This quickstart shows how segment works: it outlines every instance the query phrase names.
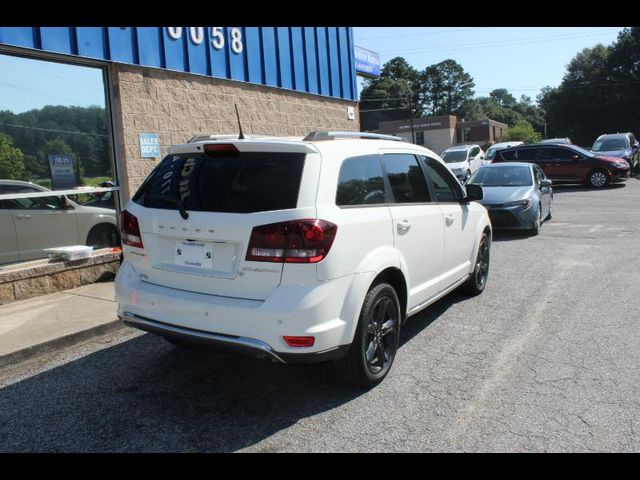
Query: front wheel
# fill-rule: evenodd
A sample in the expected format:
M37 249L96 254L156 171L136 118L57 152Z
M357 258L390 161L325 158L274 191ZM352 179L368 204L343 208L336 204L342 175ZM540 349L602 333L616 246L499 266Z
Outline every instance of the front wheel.
M380 383L387 375L394 360L399 343L401 312L400 303L393 287L386 283L381 283L370 289L365 298L352 344L344 357L336 363L338 373L350 384L362 387L372 387Z
M471 276L463 285L463 290L470 295L479 295L485 288L488 278L490 259L490 246L491 242L488 233L483 233L479 246L474 271Z
M600 170L595 170L589 174L588 179L587 179L590 186L594 188L601 188L607 185L609 181L609 179L607 175L604 171Z
M541 227L542 222L541 209L541 205L539 205L538 208L534 222L533 228L530 229L530 234L536 236L534 235L538 235Z
M91 229L87 237L86 245L98 249L118 246L119 242L118 233L116 227L110 224L99 224Z

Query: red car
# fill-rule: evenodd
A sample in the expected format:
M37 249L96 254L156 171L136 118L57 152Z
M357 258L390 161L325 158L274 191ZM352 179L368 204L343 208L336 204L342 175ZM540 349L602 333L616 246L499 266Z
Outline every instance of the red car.
M599 188L611 183L625 181L629 176L629 164L620 158L601 156L589 151L573 145L539 144L514 147L498 151L493 159L493 163L504 162L523 162L534 163L540 166L547 177L555 183L580 183Z

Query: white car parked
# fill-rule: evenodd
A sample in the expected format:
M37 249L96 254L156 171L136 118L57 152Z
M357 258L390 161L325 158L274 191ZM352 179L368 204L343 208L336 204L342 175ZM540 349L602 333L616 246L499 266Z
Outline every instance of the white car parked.
M44 187L32 183L12 180L0 180L0 195L51 192L51 196L8 199L0 199L0 264L44 258L48 255L43 249L83 244L93 246L97 248L116 245L118 241L117 219L115 210L81 205Z
M459 145L453 146L445 150L441 153L441 157L449 168L462 184L479 168L484 164L484 153L479 145Z
M180 345L203 345L254 354L281 363L336 362L339 371L353 384L371 386L384 379L395 357L402 322L461 285L473 295L482 292L488 279L491 226L486 209L474 200L482 199L482 187L470 186L466 192L434 152L394 137L353 132L313 132L303 139L232 139L199 141L173 147L167 157L155 168L123 211L121 221L124 260L115 280L119 316L127 325L163 336Z

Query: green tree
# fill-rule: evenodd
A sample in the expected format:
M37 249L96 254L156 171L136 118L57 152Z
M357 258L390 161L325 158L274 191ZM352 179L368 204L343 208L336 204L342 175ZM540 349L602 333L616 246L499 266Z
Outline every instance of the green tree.
M396 57L383 65L380 78L367 80L360 96L360 121L362 130L377 130L379 122L395 120L403 120L420 115L416 107L418 100L418 95L416 91L418 72L401 57Z
M516 102L515 98L504 89L499 89L491 92L495 94L487 97L479 97L466 101L460 108L457 113L459 117L468 120L475 120L490 119L505 123L510 126L527 123L532 125L534 129L542 133L544 126L544 114L542 109L532 103L530 97L522 96L520 100ZM505 91L496 95L498 90ZM500 101L508 106L500 105Z
M508 92L508 90L504 88L495 89L489 93L489 97L495 101L500 107L507 108L513 108L516 104L516 100L514 96Z
M429 66L420 74L418 89L422 114L436 116L450 114L455 114L472 98L475 93L473 89L475 85L472 77L454 60L448 59L437 64Z
M526 143L536 143L541 140L541 136L529 123L523 123L509 128L504 132L498 140L499 142L508 141L522 141Z
M549 137L570 137L576 144L589 145L602 133L637 130L640 123L640 114L637 109L640 104L640 31L637 27L625 29L620 33L617 40L610 46L599 45L581 50L569 63L561 84L557 87L544 89L538 97L538 103L545 113Z
M24 156L21 150L13 146L12 139L7 135L0 133L0 179L5 179L18 180L22 179L25 171L24 160Z
M419 75L418 70L413 67L402 57L395 57L387 62L381 69L381 78L388 78L392 80L405 80L411 83L417 82Z

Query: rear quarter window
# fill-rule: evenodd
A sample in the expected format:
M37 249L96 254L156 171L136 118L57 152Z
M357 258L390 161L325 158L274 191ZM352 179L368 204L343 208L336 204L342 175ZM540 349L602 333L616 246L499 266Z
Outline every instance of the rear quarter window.
M518 150L511 150L509 151L503 151L497 152L497 156L501 157L504 161L517 161L518 157Z
M386 193L384 184L381 160L379 155L366 155L345 159L341 166L338 182L336 196L336 205L342 206L377 204L386 203Z
M305 157L301 153L251 152L210 156L203 154L180 154L167 156L152 173L132 199L145 207L178 210L177 204L157 198L158 195L181 199L186 210L197 211L236 213L249 213L296 208Z

